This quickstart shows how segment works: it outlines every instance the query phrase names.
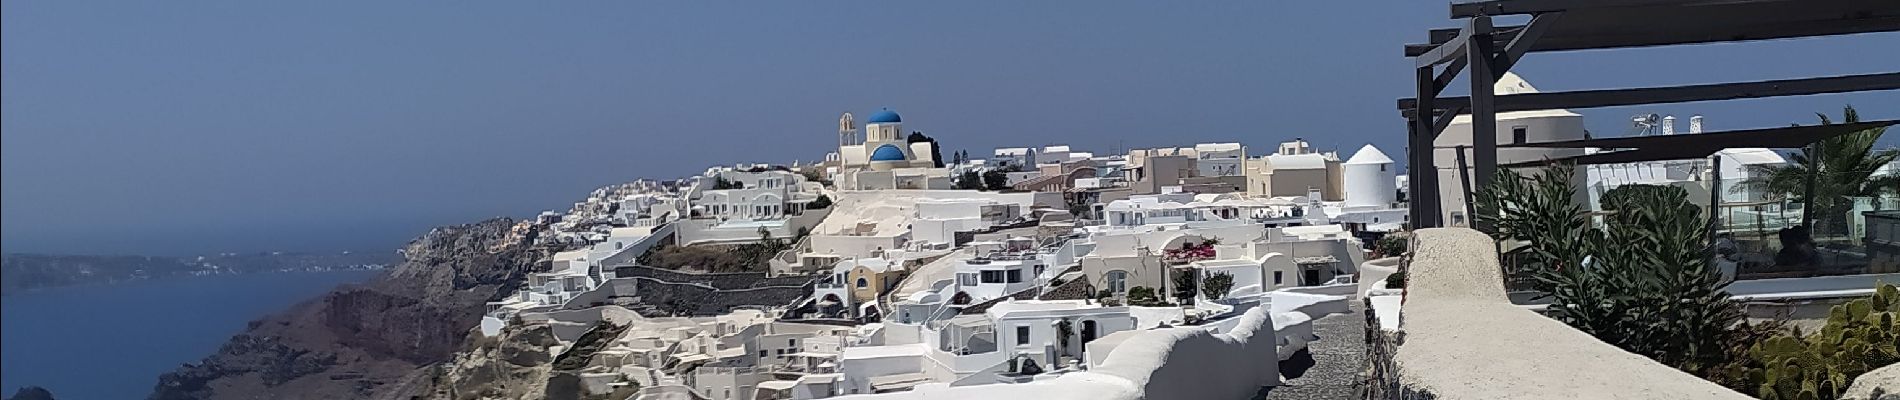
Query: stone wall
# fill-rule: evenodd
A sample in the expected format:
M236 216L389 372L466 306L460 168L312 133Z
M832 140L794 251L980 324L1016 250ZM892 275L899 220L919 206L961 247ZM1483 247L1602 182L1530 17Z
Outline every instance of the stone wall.
M791 286L801 286L812 282L813 276L792 276L770 277L764 272L720 273L689 273L635 265L624 265L614 268L616 278L644 277L671 283L689 283L703 285L722 290Z
M647 278L625 278L632 280L636 287L636 297L639 304L657 308L660 312L681 311L694 316L722 315L738 307L751 306L780 306L787 305L809 293L812 285L808 279L803 286L785 286L743 289L719 290L695 284L663 282Z
M639 310L645 314L668 314L679 312L691 315L718 315L739 307L754 306L766 307L787 305L809 293L815 281L811 276L768 277L764 272L701 274L679 272L642 266L622 266L615 269L616 277L594 289L580 294L561 307L565 309L576 310L609 305L618 305Z

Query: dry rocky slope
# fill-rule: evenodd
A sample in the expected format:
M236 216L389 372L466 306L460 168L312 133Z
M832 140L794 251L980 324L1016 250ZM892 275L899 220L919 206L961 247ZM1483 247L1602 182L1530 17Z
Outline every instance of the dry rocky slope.
M513 220L498 218L472 224L437 228L408 244L404 262L367 284L346 286L253 323L210 357L162 376L150 399L294 399L407 398L430 388L435 372L429 366L451 361L458 351L468 347L471 330L484 314L486 302L513 292L525 277L552 249L531 248L521 235L511 235Z

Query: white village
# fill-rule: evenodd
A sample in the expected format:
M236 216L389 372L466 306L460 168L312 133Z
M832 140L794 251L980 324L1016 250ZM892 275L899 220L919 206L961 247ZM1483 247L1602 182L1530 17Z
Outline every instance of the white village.
M1395 290L1400 251L1378 243L1408 240L1407 180L1388 153L1370 144L1325 150L1296 137L1263 151L1236 143L1208 143L1096 153L1058 144L996 149L987 157L944 151L933 138L911 133L896 110L878 109L862 120L850 112L838 118L837 150L812 163L744 163L709 168L700 176L668 181L647 180L601 188L566 212L550 211L517 226L516 232L546 232L531 242L562 248L512 296L492 302L479 330L491 338L532 326L549 327L557 343L545 350L578 377L583 397L632 392L634 399L752 400L985 398L1018 399L1183 398L1249 398L1312 365L1316 340L1376 342L1355 331L1353 338L1321 337L1314 328L1320 321L1377 336L1401 332L1401 290ZM1750 172L1789 163L1775 150L1730 148L1702 160L1591 165L1575 176L1591 204L1619 185L1677 185L1708 199L1710 183L1746 181ZM1500 144L1589 139L1580 114L1564 110L1498 112ZM1729 210L1725 219L1758 231L1784 228L1801 222L1756 190L1724 190L1721 201L1753 205ZM1455 153L1469 145L1470 118L1460 116L1437 143L1439 181L1459 181L1466 168ZM1636 117L1631 129L1641 135L1702 135L1704 117L1691 116L1686 131L1675 130L1675 116ZM1514 149L1500 152L1499 164L1597 153L1597 149ZM1455 185L1445 185L1438 219L1464 225L1470 209ZM1534 86L1507 73L1495 84L1498 93L1536 93ZM1733 278L1737 262L1726 262L1724 273Z

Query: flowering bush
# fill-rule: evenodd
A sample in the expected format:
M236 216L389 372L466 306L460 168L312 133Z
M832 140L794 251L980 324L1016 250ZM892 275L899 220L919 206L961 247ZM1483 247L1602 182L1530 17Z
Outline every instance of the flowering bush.
M1192 244L1184 246L1180 249L1169 249L1164 251L1164 258L1171 260L1183 260L1188 261L1212 259L1215 254L1214 246L1210 243L1204 243L1200 244Z

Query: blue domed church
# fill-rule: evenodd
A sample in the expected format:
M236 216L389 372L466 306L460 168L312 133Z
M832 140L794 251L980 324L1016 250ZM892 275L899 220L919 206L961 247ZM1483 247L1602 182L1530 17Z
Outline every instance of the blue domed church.
M839 150L829 160L834 166L833 174L848 188L875 189L934 189L948 178L930 179L937 175L944 175L933 157L933 144L928 142L908 143L901 116L891 109L883 108L868 115L861 137L852 113L844 113L839 120Z

